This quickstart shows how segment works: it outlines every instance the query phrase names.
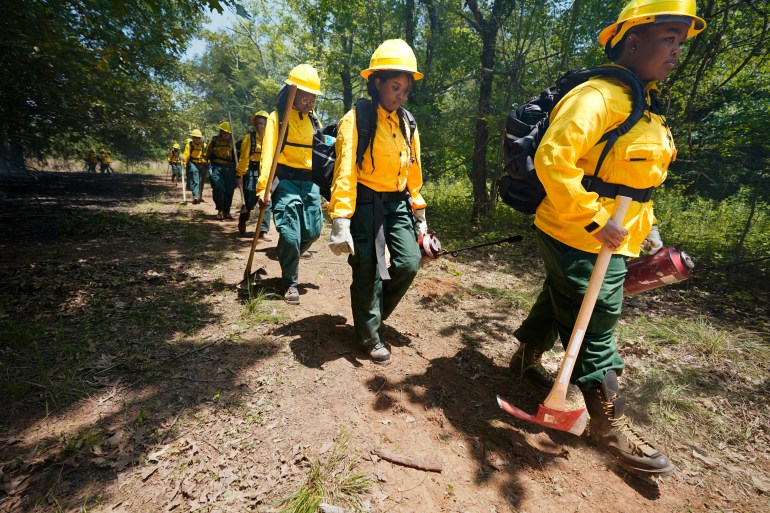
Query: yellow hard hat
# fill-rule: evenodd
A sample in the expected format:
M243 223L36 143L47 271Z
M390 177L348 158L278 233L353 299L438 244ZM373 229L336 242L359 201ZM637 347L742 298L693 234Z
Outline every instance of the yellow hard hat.
M423 74L417 71L417 64L415 55L411 47L404 41L400 39L391 39L384 42L375 50L371 57L370 61L369 68L361 71L361 76L366 80L374 71L381 70L400 70L412 73L415 81L424 78Z
M293 68L285 81L286 84L291 85L295 85L300 89L309 93L317 95L321 95L320 84L320 78L315 68L307 64L300 64Z
M269 115L266 111L262 110L257 112L252 116L250 118L250 123L254 123L257 117L262 117L266 119L270 116Z
M687 38L693 37L705 29L707 23L701 18L696 15L696 0L631 0L620 13L617 22L607 27L601 31L598 38L601 45L606 46L609 41L611 49L617 44L631 27L643 24L652 23L679 22L691 25L687 34Z
M173 149L180 149L180 145L177 143L176 142L173 146Z
M231 128L229 122L224 121L220 124L219 129L222 131L229 133L231 133Z
M198 129L193 129L190 134L191 137L198 137L202 138L203 136L202 132Z

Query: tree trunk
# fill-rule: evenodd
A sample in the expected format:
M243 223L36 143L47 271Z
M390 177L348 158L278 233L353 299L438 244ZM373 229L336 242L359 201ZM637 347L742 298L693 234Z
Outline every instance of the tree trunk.
M350 62L346 60L342 70L339 74L341 80L343 91L343 105L344 109L343 112L347 112L352 108L353 102L353 95L352 91L353 83L353 77L350 70ZM352 55L353 47L353 38L351 34L347 37L343 39L343 44L347 51L348 55Z
M471 222L475 225L479 224L483 216L490 212L490 202L487 187L487 171L486 152L489 136L489 130L487 117L489 113L489 107L492 94L493 74L495 59L495 43L498 31L498 25L493 22L484 27L485 31L482 35L483 46L481 55L482 75L480 82L476 124L476 135L472 162L471 179L474 199L471 216Z

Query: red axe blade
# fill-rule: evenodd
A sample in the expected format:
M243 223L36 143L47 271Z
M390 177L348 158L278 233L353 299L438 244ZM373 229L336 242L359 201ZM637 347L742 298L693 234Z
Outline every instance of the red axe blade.
M523 420L533 422L551 428L569 432L578 436L582 434L585 429L587 422L587 413L585 409L581 409L570 411L562 411L548 408L541 404L538 409L535 415L529 414L515 407L497 395L497 401L501 409L514 416Z

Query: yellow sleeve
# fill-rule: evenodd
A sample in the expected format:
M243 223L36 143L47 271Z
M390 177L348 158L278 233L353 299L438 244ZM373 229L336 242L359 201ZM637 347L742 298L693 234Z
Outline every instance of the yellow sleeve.
M423 185L421 166L420 144L419 133L416 127L412 138L412 149L415 158L408 170L407 177L407 188L411 197L413 210L418 210L426 208L426 203L420 192Z
M183 163L185 163L189 162L190 158L191 148L191 142L186 142L182 157L183 159Z
M600 91L589 85L568 93L557 106L551 116L550 124L546 133L539 145L535 157L535 169L550 201L559 207L559 221L565 225L585 227L592 227L588 233L594 233L605 226L611 216L610 212L601 204L596 193L586 191L581 182L585 173L577 164L579 159L589 151L598 142L612 122L604 97Z
M330 203L328 209L331 218L350 218L355 211L357 192L357 181L358 171L356 161L357 133L355 119L355 110L350 110L342 119L338 125L337 137L335 145L336 157Z
M275 155L275 148L278 135L278 111L273 111L268 117L262 142L262 150L260 162L260 174L256 191L256 196L261 196L266 189L270 171Z
M237 176L240 177L244 176L248 170L250 157L250 147L251 149L250 133L247 133L244 137L241 143L239 159L236 171Z

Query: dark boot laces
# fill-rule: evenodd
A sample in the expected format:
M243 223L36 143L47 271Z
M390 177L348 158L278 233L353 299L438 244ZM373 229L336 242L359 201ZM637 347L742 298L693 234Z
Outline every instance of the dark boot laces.
M654 453L655 449L645 438L635 431L630 421L624 414L617 418L614 417L614 406L613 402L608 402L602 401L602 406L612 426L618 433L622 434L631 449L635 453L644 455L648 453ZM611 401L614 401L618 396L618 394L613 393Z

